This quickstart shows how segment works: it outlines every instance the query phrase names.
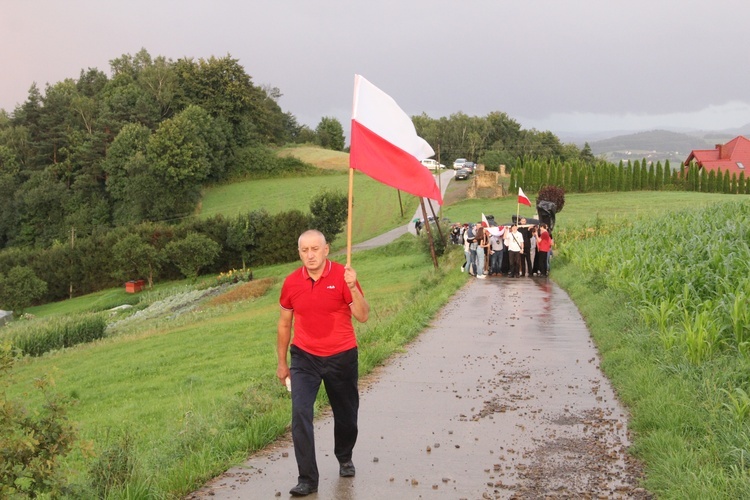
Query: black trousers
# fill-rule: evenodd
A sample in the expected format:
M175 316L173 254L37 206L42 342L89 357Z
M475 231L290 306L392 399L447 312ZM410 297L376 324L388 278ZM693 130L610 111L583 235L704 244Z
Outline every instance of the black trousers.
M525 251L521 255L521 275L530 275L532 271L532 264L530 254Z
M548 256L548 252L537 251L537 258L539 271L543 276L548 274L547 264Z
M522 257L520 252L509 251L508 254L509 254L510 274L512 276L518 276L521 270L522 262Z
M318 486L319 477L315 451L313 416L315 400L322 380L334 415L334 453L340 463L351 460L358 433L357 420L359 403L358 382L358 349L354 348L332 356L323 357L312 355L293 345L290 349L291 357L292 436L299 475L298 481Z

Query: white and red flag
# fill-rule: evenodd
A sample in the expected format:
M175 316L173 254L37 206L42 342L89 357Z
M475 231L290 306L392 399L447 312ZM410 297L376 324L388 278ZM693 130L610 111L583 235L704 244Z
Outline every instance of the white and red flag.
M418 136L412 121L393 99L360 75L355 75L353 107L351 126L350 168L357 170L382 183L417 196L431 198L442 206L443 202L440 190L432 174L420 163L420 159L431 157L436 153L425 140Z
M528 197L524 194L523 190L519 186L518 199L518 203L520 204L524 204L530 207L531 207L531 203Z
M481 218L482 222L482 226L485 228L489 228L490 226L490 225L484 213L482 213Z
M482 213L482 223L483 227L487 229L490 234L494 236L499 236L504 233L505 227L503 226L490 226L490 225L484 213Z

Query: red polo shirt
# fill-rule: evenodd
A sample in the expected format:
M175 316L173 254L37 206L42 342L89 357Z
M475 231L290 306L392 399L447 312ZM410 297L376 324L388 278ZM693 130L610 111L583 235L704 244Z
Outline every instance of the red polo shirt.
M317 356L329 356L348 350L357 346L354 330L352 323L350 305L353 301L351 293L344 279L344 265L327 260L321 277L316 281L311 278L304 266L296 270L286 277L281 290L280 305L283 309L293 311L294 316L292 344L305 351ZM362 292L358 282L357 287Z

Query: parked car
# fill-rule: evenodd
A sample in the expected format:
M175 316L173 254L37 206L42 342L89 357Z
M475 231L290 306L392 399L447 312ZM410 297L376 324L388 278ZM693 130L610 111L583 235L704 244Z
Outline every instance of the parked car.
M464 168L469 169L473 174L476 168L476 162L466 161L463 166L462 168Z
M430 170L435 170L444 169L446 165L440 164L435 160L433 159L424 159L420 161L422 162L421 163Z
M455 174L455 179L458 180L464 180L468 179L472 172L470 169L466 168L462 168L458 170L457 170Z
M453 169L457 170L463 167L467 160L464 158L459 158L455 160L453 164Z

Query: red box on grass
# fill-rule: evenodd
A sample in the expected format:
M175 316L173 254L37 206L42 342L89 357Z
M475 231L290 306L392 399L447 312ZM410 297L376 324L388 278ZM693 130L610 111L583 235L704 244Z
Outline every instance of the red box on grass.
M142 291L145 285L145 280L133 280L126 282L125 287L127 293L136 293Z

